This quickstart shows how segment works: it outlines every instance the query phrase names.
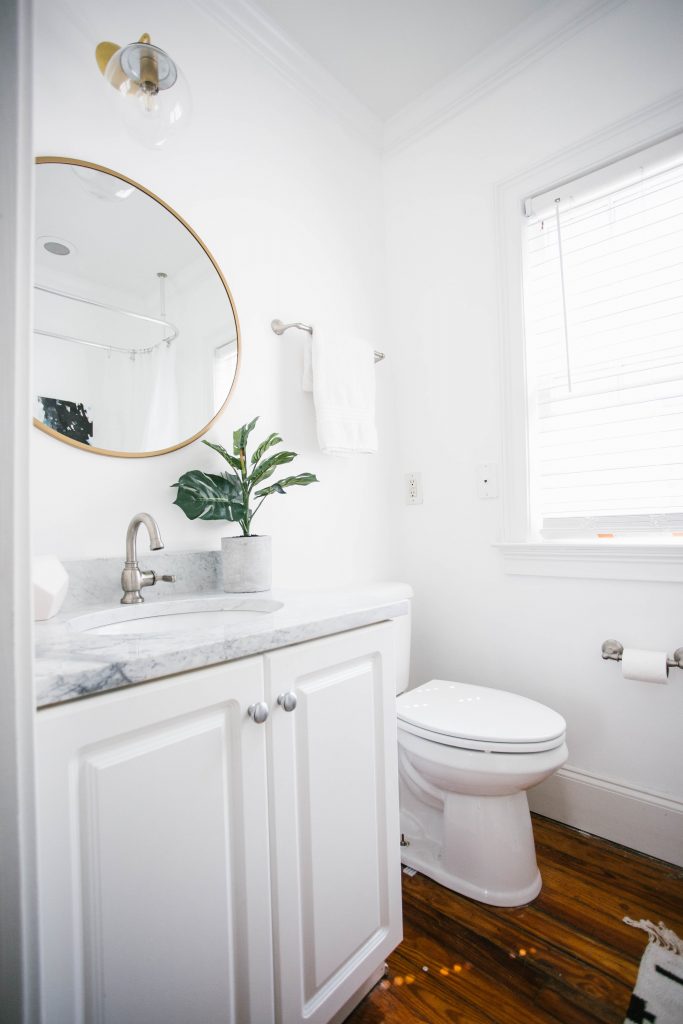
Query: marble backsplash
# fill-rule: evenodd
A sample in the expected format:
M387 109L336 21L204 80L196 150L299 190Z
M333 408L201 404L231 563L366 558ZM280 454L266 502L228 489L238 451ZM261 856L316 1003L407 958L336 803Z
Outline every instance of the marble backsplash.
M182 552L152 551L140 549L138 557L141 570L154 570L157 575L168 574L176 575L176 583L160 582L143 590L145 602L163 601L178 595L220 591L222 587L221 551ZM119 604L122 594L120 578L125 558L111 558L65 561L63 565L69 577L69 587L61 612L70 612L87 606Z

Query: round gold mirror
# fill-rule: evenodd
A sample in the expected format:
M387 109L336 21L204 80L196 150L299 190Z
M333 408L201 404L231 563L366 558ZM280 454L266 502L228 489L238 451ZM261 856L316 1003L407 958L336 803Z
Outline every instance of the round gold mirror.
M240 358L240 332L231 292L214 258L188 223L158 197L126 176L92 163L61 157L39 157L36 161L36 220L34 333L34 424L53 437L85 450L118 457L150 457L180 448L205 433L227 403L236 384Z

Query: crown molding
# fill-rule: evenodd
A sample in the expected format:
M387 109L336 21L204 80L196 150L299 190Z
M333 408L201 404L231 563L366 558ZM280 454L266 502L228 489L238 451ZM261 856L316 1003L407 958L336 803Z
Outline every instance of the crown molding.
M334 115L345 128L379 151L382 137L382 121L359 101L311 55L295 43L263 12L247 0L193 0L196 6L230 35L235 40L265 60L288 84L299 92L326 116Z
M564 0L555 0L545 8L523 21L519 26L429 91L385 122L383 148L385 153L394 153L428 134L440 125L458 115L496 89L531 64L539 60L566 42L570 38L623 4L626 0L574 0L570 5Z
M97 18L92 17L92 10L82 4L77 0L62 0L61 7L61 16L67 19L84 40L87 40L92 47L93 55L97 40ZM34 22L37 20L34 15Z

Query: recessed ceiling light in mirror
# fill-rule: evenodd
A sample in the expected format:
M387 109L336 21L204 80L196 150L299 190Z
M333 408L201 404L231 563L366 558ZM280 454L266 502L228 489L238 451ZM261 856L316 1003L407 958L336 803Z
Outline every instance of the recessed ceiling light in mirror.
M70 255L71 251L70 247L63 243L55 241L51 241L44 243L44 249L51 254L59 256L65 256Z
M56 236L42 235L37 238L38 256L41 256L43 250L53 256L63 257L74 255L77 251L75 246L72 242L65 238Z

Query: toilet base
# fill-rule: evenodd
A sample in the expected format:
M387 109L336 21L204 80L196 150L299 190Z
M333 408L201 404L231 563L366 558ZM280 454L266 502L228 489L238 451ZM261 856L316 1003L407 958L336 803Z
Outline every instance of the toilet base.
M507 907L521 906L530 903L540 892L542 885L540 873L536 869L536 877L531 885L515 892L496 893L479 887L464 879L458 878L444 870L439 860L434 857L433 851L426 843L424 850L420 849L421 841L410 838L411 853L402 852L402 865L414 869L447 888L479 902L494 906Z
M520 906L533 900L540 891L542 883L536 860L533 835L526 794L522 792L503 796L482 796L446 793L442 812L422 805L409 793L403 792L402 800L402 829L409 844L401 850L402 863L419 871L448 888L485 904L504 907Z

